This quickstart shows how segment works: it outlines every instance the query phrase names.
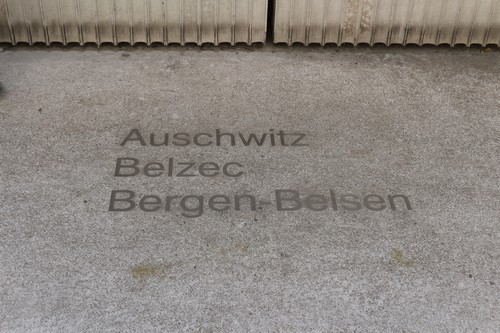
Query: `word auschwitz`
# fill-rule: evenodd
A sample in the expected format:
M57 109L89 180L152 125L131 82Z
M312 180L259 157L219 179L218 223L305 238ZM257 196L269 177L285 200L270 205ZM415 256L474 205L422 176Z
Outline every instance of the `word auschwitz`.
M152 146L156 147L173 145L174 146L186 146L193 145L205 147L206 146L222 146L226 145L233 146L285 146L294 147L309 146L306 140L306 133L293 133L271 129L267 132L259 133L261 134L251 133L246 134L239 132L236 133L224 132L217 128L214 132L190 133L181 132L179 133L164 133L160 135L153 133L145 136L137 129L132 129L120 144L122 146L132 143L138 143L143 146Z

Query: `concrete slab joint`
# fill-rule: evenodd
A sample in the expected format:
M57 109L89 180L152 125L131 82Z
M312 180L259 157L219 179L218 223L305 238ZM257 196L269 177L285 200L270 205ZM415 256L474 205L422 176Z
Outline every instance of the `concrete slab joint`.
M427 0L423 1L409 0L394 1L390 0L1 0L0 5L0 41L13 44L22 43L68 44L137 43L183 44L190 43L201 44L240 43L250 44L266 42L266 29L272 29L273 43L300 44L378 44L431 44L500 45L500 0ZM276 11L268 16L268 8L272 8Z

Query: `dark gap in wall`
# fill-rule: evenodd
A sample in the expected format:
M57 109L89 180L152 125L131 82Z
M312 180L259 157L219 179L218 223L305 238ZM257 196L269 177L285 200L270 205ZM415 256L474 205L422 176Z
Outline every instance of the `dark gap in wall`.
M268 4L267 23L267 27L266 40L267 44L273 44L274 40L274 26L275 6L275 1L277 0L268 0Z

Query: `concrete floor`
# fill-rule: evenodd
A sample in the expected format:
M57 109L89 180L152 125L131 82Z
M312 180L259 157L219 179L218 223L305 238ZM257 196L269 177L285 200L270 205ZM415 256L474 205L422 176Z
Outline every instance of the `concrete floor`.
M0 53L0 248L0 332L410 332L496 332L500 331L500 57L498 50L430 48L318 49L295 48L227 49L212 48L108 49L43 49L9 48ZM168 133L168 145L151 146L151 133L159 145ZM251 134L264 141L261 146L248 141Z

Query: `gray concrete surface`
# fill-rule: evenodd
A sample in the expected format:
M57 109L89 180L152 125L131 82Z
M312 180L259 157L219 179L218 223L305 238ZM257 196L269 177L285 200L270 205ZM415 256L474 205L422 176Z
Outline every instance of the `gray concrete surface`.
M500 54L498 50L404 49L396 48L354 49L164 49L38 50L15 48L0 53L0 185L0 332L496 332L500 331L500 112ZM233 163L226 170L230 175L242 170L240 177L215 175L215 164L205 164L195 177L145 176L144 171L133 177L115 177L118 158L136 158L142 167L148 162L177 163ZM235 146L224 136L220 146L174 145L173 133L215 134L217 130L245 135L267 133L265 145L243 145L237 134ZM144 207L122 212L110 211L112 190L133 191ZM142 146L139 141L123 141L134 127L148 140L151 132L159 141L167 131L171 137L168 146ZM291 134L303 133L305 146L284 146L276 134L274 147L270 143L270 128L291 140ZM299 192L301 209L285 211L299 206L299 199L288 201L295 192L277 198L275 190L293 190ZM197 199L186 195L203 195L204 213L195 219ZM161 167L156 163L147 172L155 176ZM130 203L122 201L112 208L127 208ZM400 194L409 198L393 197L393 210L388 196ZM329 190L336 192L336 211ZM197 143L208 143L209 136L202 136ZM234 206L240 194L240 211ZM252 208L250 194L258 201ZM121 168L120 175L134 170Z

